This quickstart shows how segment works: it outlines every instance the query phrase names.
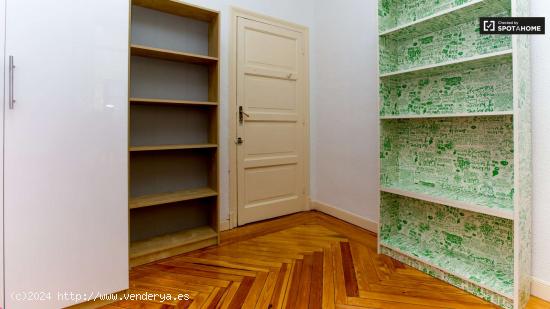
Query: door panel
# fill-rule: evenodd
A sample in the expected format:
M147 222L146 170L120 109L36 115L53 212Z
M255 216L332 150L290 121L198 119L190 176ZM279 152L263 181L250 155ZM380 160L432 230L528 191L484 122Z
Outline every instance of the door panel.
M306 180L304 170L305 161L304 154L306 140L305 113L306 109L305 82L301 75L305 72L304 59L304 39L302 33L279 27L239 17L237 40L237 103L244 111L242 119L237 125L237 134L245 141L237 147L238 193L238 221L239 225L296 212L303 210L305 205L305 190Z
M292 114L296 108L296 81L294 80L280 79L269 77L250 75L246 75L244 79L245 89L254 89L254 91L249 91L244 94L244 103L247 107L249 112L259 111L282 112L288 112Z
M99 0L95 1L75 0L44 1L40 0L7 0L6 56L13 55L15 64L14 85L15 107L11 109L5 104L5 278L6 308L58 308L74 304L75 300L61 298L58 293L79 293L83 297L92 293L108 293L128 288L127 145L128 40L129 10L127 1ZM50 298L42 301L18 300L12 295L29 291L50 293Z

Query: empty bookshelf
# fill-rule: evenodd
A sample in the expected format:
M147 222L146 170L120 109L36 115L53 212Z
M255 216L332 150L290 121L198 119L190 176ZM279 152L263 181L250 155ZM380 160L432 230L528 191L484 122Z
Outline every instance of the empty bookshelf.
M134 266L219 243L218 204L218 163L219 45L218 12L171 0L133 0L131 10L130 73L130 127L129 131L130 185L129 209L130 227L130 265Z
M479 17L494 16L528 16L527 0L446 0L442 1L404 0L379 0L380 146L381 186L379 240L379 252L459 287L504 308L523 308L530 297L531 223L531 130L529 36L485 35L479 34Z

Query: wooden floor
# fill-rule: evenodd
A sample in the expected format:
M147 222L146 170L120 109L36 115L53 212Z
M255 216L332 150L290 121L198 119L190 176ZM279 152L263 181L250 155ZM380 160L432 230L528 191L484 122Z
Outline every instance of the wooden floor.
M306 212L235 229L222 233L222 246L204 249L131 269L130 275L130 293L152 293L177 295L185 293L189 294L191 300L175 301L120 301L105 307L109 309L124 308L296 308L400 308L409 309L424 308L496 308L491 304L389 258L376 253L376 235L367 231L318 212ZM533 297L529 305L529 309L550 308L550 304Z

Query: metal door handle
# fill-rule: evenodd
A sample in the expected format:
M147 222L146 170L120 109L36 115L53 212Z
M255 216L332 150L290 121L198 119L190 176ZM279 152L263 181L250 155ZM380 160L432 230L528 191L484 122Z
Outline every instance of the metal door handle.
M246 117L250 117L250 115L245 112L244 113L243 106L239 106L239 122L242 123L243 121L243 115L248 116Z
M14 98L14 73L15 67L14 62L14 58L11 54L9 57L9 105L9 109L14 109L14 106L16 101Z

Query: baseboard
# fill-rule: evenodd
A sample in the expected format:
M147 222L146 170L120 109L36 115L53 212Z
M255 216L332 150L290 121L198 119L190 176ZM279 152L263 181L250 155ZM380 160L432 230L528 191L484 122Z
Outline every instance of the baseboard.
M224 219L226 220L220 220L220 224L219 225L220 231L223 231L230 230L230 224L229 219Z
M531 294L546 301L550 301L550 283L539 279L534 277L532 279L531 290Z
M310 205L312 209L322 212L337 218L365 229L378 234L378 223L371 220L333 206L316 201L311 201Z

